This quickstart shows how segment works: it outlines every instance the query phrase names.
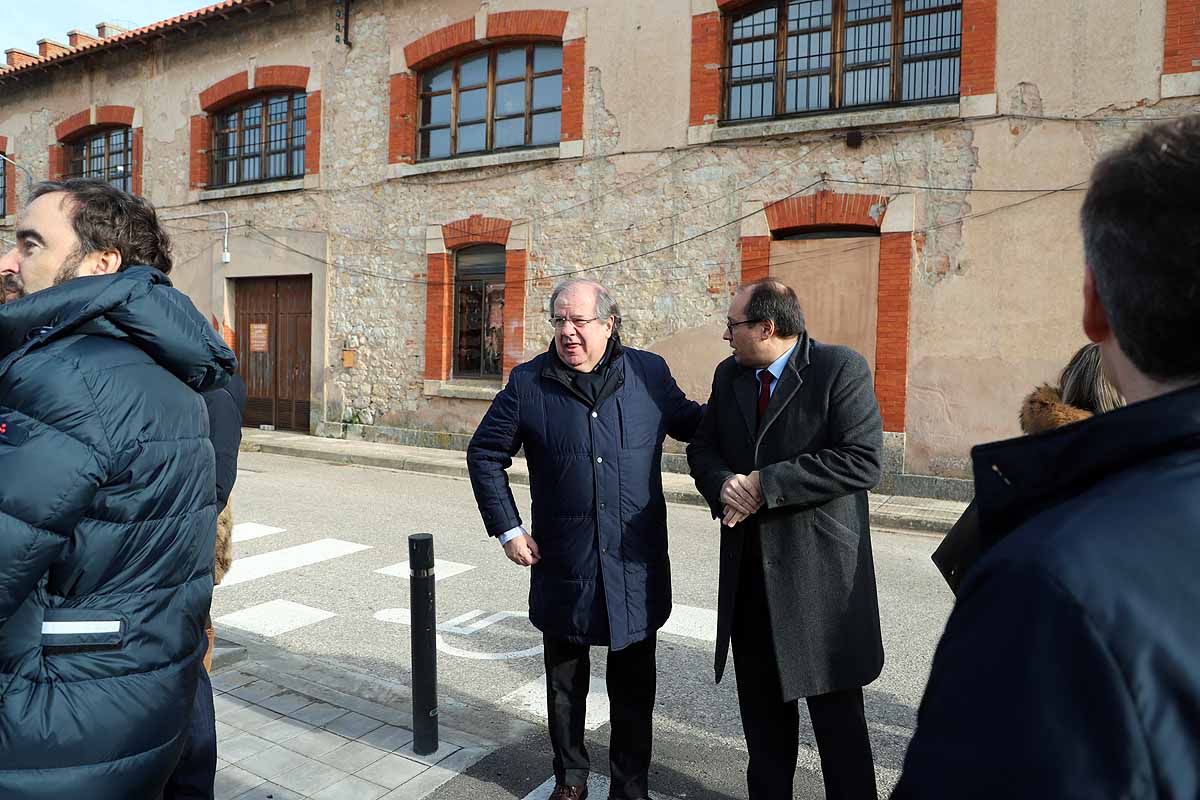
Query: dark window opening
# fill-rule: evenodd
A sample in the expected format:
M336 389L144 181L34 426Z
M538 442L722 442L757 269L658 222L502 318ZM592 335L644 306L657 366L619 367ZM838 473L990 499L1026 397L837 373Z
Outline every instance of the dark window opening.
M307 94L300 92L288 94L271 94L213 114L213 143L211 155L212 172L209 186L222 187L303 177L305 170L306 114Z
M493 245L482 245L458 250L455 261L454 378L498 378L502 375L505 283L505 248Z
M419 158L431 160L491 151L557 144L561 137L562 73L562 48L560 44L530 44L494 48L473 53L427 71L420 78Z
M68 167L66 178L96 178L105 181L126 192L132 192L133 181L132 130L127 127L115 127L87 134L67 144Z
M962 16L962 3L945 0L775 0L727 19L726 63L722 70L725 101L723 120L740 121L828 111L954 100L959 93Z

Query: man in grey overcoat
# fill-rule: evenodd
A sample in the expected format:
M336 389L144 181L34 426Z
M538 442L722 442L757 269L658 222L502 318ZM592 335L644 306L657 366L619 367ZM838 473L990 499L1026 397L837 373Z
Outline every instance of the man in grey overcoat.
M869 526L868 491L878 483L881 468L882 424L867 360L847 347L821 344L809 338L795 291L769 278L740 288L730 306L725 337L734 353L717 367L705 416L687 451L692 476L721 526L716 678L720 682L732 638L741 716L749 753L748 782L750 800L792 798L798 743L798 698L806 698L821 760L827 798L876 798L874 767L865 718L862 687L878 678L884 661Z

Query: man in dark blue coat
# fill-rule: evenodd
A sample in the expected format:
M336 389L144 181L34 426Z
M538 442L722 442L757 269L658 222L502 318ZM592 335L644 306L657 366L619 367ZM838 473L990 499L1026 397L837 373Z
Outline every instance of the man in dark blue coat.
M201 392L225 385L237 365L233 355L187 298L172 287L163 273L171 268L169 242L148 204L100 181L72 180L36 186L16 228L17 246L0 260L0 272L17 278L26 297L0 306L0 613L0 797L107 800L157 797L179 757L205 650L204 621L210 605L217 508L213 450Z
M973 456L980 525L993 546L966 575L935 657L896 798L1196 798L1200 792L1200 418L1200 117L1192 116L1150 129L1097 164L1081 213L1085 255L1083 331L1100 346L1105 374L1128 400L1129 406L1039 435L976 447Z
M552 800L584 800L590 764L583 736L590 671L589 646L608 646L607 682L611 711L611 796L623 800L647 797L647 777L651 756L651 721L655 695L655 635L671 613L671 582L660 462L665 435L689 442L701 419L702 407L684 397L661 356L621 346L618 335L620 314L609 292L594 281L570 280L558 285L550 297L555 338L547 352L516 368L479 426L468 449L468 465L477 502L489 535L499 537L509 560L532 569L529 618L544 635L549 724L556 782ZM523 526L505 471L522 445L528 462L532 500L532 532Z

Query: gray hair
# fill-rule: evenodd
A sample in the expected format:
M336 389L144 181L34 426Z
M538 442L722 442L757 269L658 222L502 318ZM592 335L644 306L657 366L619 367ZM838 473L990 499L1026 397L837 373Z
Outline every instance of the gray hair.
M553 315L557 300L562 293L577 286L588 286L594 288L596 295L595 305L597 319L604 320L610 317L615 317L614 331L619 330L622 319L617 303L608 290L601 284L593 280L584 278L571 278L561 282L553 289L550 299L550 310Z

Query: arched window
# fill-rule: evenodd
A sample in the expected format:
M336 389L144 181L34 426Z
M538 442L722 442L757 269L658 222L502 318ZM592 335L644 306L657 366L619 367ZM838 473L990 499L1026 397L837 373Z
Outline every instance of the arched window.
M832 110L952 100L959 95L962 7L960 0L772 0L730 17L724 70L726 93L724 119L734 121Z
M213 113L212 173L210 187L222 187L303 177L305 173L305 151L307 95L302 92L263 95Z
M122 126L107 128L85 134L67 144L67 178L81 177L102 179L127 192L133 192L133 137L131 128Z
M541 43L499 47L478 51L430 69L420 76L419 156L423 161L496 150L556 144L560 141L562 98L562 45Z
M455 343L453 376L457 378L499 378L502 373L504 346L505 248L497 245L479 245L458 250L455 260Z

